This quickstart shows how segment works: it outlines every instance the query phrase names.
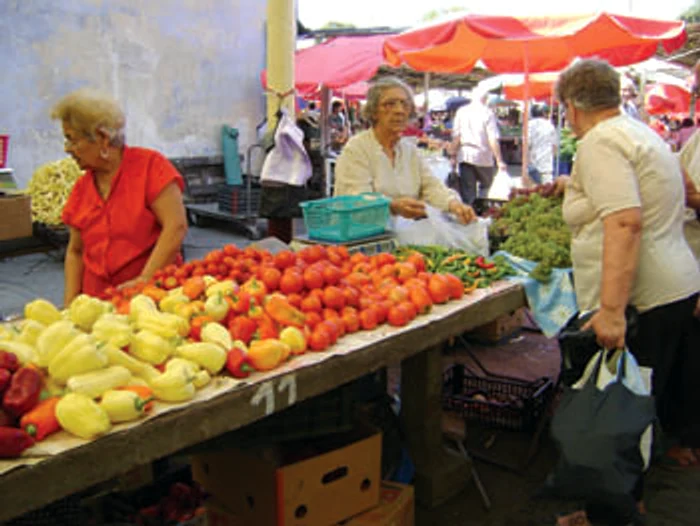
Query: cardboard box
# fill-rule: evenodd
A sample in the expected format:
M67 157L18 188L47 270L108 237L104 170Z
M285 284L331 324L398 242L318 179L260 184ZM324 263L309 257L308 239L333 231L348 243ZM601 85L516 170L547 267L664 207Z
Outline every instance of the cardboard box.
M31 200L30 196L26 195L0 195L0 241L22 238L31 237L32 233Z
M381 433L366 427L359 427L351 432L333 435L312 441L287 443L266 448L233 449L198 454L192 458L192 477L219 503L232 515L225 520L233 521L234 514L241 524L261 526L330 526L378 505L381 485Z
M380 495L380 502L378 506L347 521L340 523L344 526L414 526L414 491L413 486L384 481L382 484Z
M470 332L470 336L478 340L493 343L497 342L505 338L509 337L522 328L525 318L525 308L523 307L509 313L501 316L495 320L482 326L476 328Z

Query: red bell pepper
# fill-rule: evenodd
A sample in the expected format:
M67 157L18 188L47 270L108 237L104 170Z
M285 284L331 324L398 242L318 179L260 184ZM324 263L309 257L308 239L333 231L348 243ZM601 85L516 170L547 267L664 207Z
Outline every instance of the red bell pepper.
M31 410L23 415L20 421L20 427L36 440L41 441L47 436L62 429L55 415L56 404L57 405L61 397L52 397L44 400Z
M0 427L0 458L15 458L20 456L22 452L35 443L31 436L24 431L20 429L8 427Z
M0 396L2 396L9 386L11 382L12 373L8 369L0 368Z
M228 351L226 365L228 372L235 378L247 378L252 370L249 364L247 354L241 349L237 347L234 347Z
M483 269L491 269L496 267L495 263L489 262L487 262L483 256L478 256L475 260L474 262L477 267Z
M21 367L12 377L10 385L3 397L3 406L9 413L17 417L20 417L31 410L38 404L43 386L43 379L41 373L36 369L32 367Z
M5 351L0 350L0 369L5 369L12 373L18 370L20 366L20 362L15 354Z
M13 416L8 414L4 409L0 408L0 427L15 427L16 420Z
M247 345L248 345L257 329L257 323L253 320L244 316L236 316L229 325L229 332L234 340L241 340Z

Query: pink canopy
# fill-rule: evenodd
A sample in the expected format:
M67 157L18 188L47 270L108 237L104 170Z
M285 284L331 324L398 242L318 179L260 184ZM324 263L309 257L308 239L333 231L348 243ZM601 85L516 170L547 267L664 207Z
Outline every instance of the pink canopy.
M325 86L337 93L352 97L363 96L367 89L366 81L375 74L380 65L385 63L382 50L386 35L373 35L369 36L346 36L333 38L315 46L297 51L295 55L295 87L299 96L313 96L319 91L321 86ZM266 71L262 71L262 85L267 86Z
M691 95L690 89L680 84L675 84L657 83L647 87L645 95L645 108L646 112L652 115L669 114L688 114L690 109ZM700 108L696 102L696 112L700 113Z

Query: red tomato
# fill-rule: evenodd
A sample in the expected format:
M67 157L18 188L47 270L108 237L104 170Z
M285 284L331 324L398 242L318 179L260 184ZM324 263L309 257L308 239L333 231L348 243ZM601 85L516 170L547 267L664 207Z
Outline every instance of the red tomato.
M424 256L417 253L409 255L406 261L412 263L416 268L419 273L426 271L426 265Z
M291 270L286 270L282 275L279 285L279 290L284 294L300 293L304 286L303 278L300 272Z
M369 308L361 311L359 315L360 322L362 330L372 330L376 328L378 324L377 316L376 312L373 308Z
M336 265L329 264L324 268L323 273L323 279L327 285L336 285L340 281L343 276L342 271Z
M464 293L464 284L458 277L453 274L449 273L445 273L444 275L447 280L449 290L450 298L455 300L463 297Z
M398 306L406 315L410 323L417 315L417 308L412 302L407 300L399 304Z
M394 305L388 310L387 320L390 325L399 327L408 324L409 320L408 316L404 309L398 305Z
M292 251L287 250L277 253L274 257L274 263L275 267L281 270L291 267L295 264L296 260L296 255Z
M261 273L261 279L265 286L268 292L276 291L278 289L282 274L277 268L273 267L266 267Z
M430 295L434 303L444 303L448 301L450 297L450 286L446 276L439 274L432 274L428 286Z
M410 289L409 296L410 300L416 308L419 314L424 314L430 311L432 307L433 303L432 299L429 293L425 288L421 287L415 287Z
M400 303L408 299L409 295L409 291L406 287L400 286L396 286L385 289L385 294L387 298L396 304Z
M306 317L305 323L307 327L313 328L317 325L323 321L323 319L318 311L310 311L305 313Z
M309 295L302 299L300 305L300 309L304 312L321 312L323 308L321 300L315 295Z
M348 311L344 311L341 318L345 328L345 333L352 333L357 332L360 328L360 320L356 312Z
M321 314L324 320L333 319L337 319L340 317L340 313L334 309L326 308L321 312Z
M354 287L350 286L345 286L342 290L343 295L345 300L345 304L355 307L359 306L360 297L360 293L358 289Z
M323 351L332 345L332 340L333 336L331 330L319 323L313 330L309 338L309 348L314 351Z
M323 288L324 284L324 280L323 273L318 269L313 267L309 267L303 272L304 285L308 290L319 289Z
M223 247L223 251L226 256L234 257L238 255L240 253L240 249L235 245L231 244L228 244Z
M332 341L333 345L339 338L343 336L345 332L345 328L342 321L339 317L335 319L327 319L321 322L318 326L324 326L329 328L332 333Z
M223 250L217 250L219 249L210 251L204 258L205 263L213 263L217 264L223 260L224 254Z
M298 255L305 261L310 264L321 260L326 258L326 249L321 245L312 245L299 251Z
M406 261L407 262L399 262L395 264L395 269L396 275L399 281L403 283L412 278L416 276L418 272L414 264Z
M288 303L298 309L300 308L302 300L302 296L301 295L296 293L292 293L292 294L287 295L287 299Z
M325 306L333 309L340 310L345 306L345 299L342 291L340 288L333 286L329 286L324 289L323 302Z

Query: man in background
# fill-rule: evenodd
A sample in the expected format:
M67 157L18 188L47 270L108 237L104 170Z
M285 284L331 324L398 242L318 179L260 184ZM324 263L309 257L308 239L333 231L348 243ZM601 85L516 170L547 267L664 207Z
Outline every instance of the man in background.
M501 170L506 170L507 166L503 161L499 141L500 136L496 116L487 105L488 92L476 93L472 103L458 109L454 119L452 149L457 152L457 160L459 164L459 192L464 204L472 205L477 197L486 198L493 181L496 171L496 165Z
M557 132L554 126L547 117L546 107L543 105L533 105L531 111L532 118L528 122L528 174L531 180L537 184L548 183L553 181L553 173L554 157L557 145Z

